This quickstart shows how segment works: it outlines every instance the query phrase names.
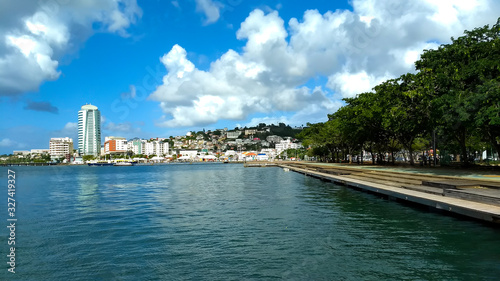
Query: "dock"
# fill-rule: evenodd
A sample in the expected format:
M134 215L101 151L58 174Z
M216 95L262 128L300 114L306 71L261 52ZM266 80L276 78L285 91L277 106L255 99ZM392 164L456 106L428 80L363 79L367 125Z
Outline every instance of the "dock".
M52 166L57 165L59 164L53 163L1 163L0 166L4 167L21 166Z
M274 167L279 166L275 163L258 162L256 163L244 163L244 167Z
M311 163L288 163L278 163L279 167L323 180L328 181L375 194L398 201L410 203L429 207L429 209L453 215L458 215L494 224L500 226L500 181L496 180L475 179L442 175L434 175L374 169L344 166L340 165L319 165Z

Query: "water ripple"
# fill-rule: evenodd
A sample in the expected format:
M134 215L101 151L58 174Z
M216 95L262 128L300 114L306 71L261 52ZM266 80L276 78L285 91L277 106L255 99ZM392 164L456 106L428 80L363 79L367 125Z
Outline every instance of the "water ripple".
M370 195L293 173L286 173L277 168L246 169L238 165L188 165L139 166L122 169L111 167L18 167L16 173L20 179L17 193L19 226L18 233L18 273L14 276L0 273L1 280L83 280L362 280L493 280L500 275L500 231L473 222L460 220L418 210ZM6 193L0 193L0 202L6 202Z

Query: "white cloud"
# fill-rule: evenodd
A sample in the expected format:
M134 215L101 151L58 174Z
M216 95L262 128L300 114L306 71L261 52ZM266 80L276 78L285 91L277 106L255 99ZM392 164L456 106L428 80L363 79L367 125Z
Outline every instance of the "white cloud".
M78 126L76 122L67 122L63 128L62 129L50 132L50 137L53 138L59 138L68 137L73 139L74 146L78 146Z
M14 146L15 142L9 139L9 138L5 138L1 140L0 141L0 147L7 147Z
M315 10L307 10L301 19L292 18L286 23L276 12L266 13L260 10L252 11L236 33L237 38L247 42L240 53L230 49L211 64L210 70L202 71L187 59L187 51L177 44L160 59L169 73L163 77L163 83L148 98L159 102L165 116L156 125L169 127L186 126L200 126L215 123L220 120L242 120L255 113L278 115L286 111L288 120L304 121L298 118L324 118L340 106L339 97L352 97L362 92L369 91L380 82L414 71L414 62L425 49L435 48L442 43L448 43L451 36L461 36L465 30L495 23L500 10L500 2L492 0L460 1L442 1L352 0L353 11L343 10L321 14ZM328 89L334 92L333 96Z
M222 4L218 2L215 2L211 0L196 0L196 9L198 12L202 12L205 16L206 18L204 23L207 24L215 23L218 20L220 16L220 9L222 6Z
M78 124L75 122L70 122L66 123L63 129L64 130L72 131L73 130L77 130L77 128Z
M87 37L92 31L92 25L96 22L102 23L104 30L110 32L116 32L123 36L128 36L126 29L135 22L137 18L142 16L142 11L137 5L135 0L105 0L101 1L93 0L63 1L38 1L20 0L15 3L6 3L0 4L0 53L0 95L17 95L29 91L37 90L42 81L50 80L56 80L60 75L58 60L66 50L86 39L77 36ZM76 28L80 32L71 32Z
M374 86L379 84L391 78L390 75L380 77L376 77L367 73L366 71L362 71L357 73L351 73L346 70L342 72L338 72L328 78L327 86L333 89L337 92L342 94L342 97L354 97L359 94L366 92L370 92Z

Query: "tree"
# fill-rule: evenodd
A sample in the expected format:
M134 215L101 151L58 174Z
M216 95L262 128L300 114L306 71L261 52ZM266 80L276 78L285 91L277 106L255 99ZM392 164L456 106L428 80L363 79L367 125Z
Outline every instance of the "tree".
M372 92L367 92L361 94L354 98L345 98L346 106L342 107L335 115L329 115L330 120L340 118L341 122L338 126L346 136L344 139L348 138L352 142L351 147L357 147L358 150L366 150L370 152L372 156L372 163L375 163L376 153L381 160L382 151L384 151L388 142L388 135L383 126L383 116L384 108L382 96Z
M476 100L474 102L478 104L478 111L475 115L474 122L483 137L483 140L490 142L490 143L500 155L500 79L493 79L478 87L478 95L475 95Z
M375 87L375 89L385 107L383 114L383 125L387 134L394 137L409 153L410 164L414 165L413 149L413 145L416 138L423 135L431 130L431 121L430 112L432 112L429 97L421 85L421 76L413 74L406 74L396 79L389 80Z
M335 147L334 138L332 138L333 128L331 122L324 123L320 123L312 124L308 123L308 127L300 132L297 136L298 138L303 140L303 146L310 146L314 149L310 152L318 153L320 154L314 154L318 156L324 161L328 161L327 160L328 153L333 155Z
M83 162L84 161L94 160L96 158L92 155L83 155L82 158Z
M498 85L497 80L500 75L500 19L491 28L487 25L481 28L477 28L471 31L465 31L465 35L456 39L452 38L452 44L441 45L437 50L426 50L421 56L420 60L416 62L416 68L424 75L426 88L432 90L434 97L433 102L434 108L440 117L434 121L443 128L443 132L453 137L460 147L461 160L467 165L469 160L467 149L467 143L478 133L489 139L498 152L498 139L500 135L498 131L498 99L494 98L498 91ZM491 95L493 99L487 99Z

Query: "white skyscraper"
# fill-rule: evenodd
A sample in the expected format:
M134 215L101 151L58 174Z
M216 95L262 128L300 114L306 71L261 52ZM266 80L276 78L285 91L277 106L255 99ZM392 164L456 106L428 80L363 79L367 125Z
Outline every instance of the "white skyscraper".
M101 146L101 139L100 116L100 112L96 106L90 105L84 105L78 113L78 147L80 155L92 155L97 156L100 154Z

